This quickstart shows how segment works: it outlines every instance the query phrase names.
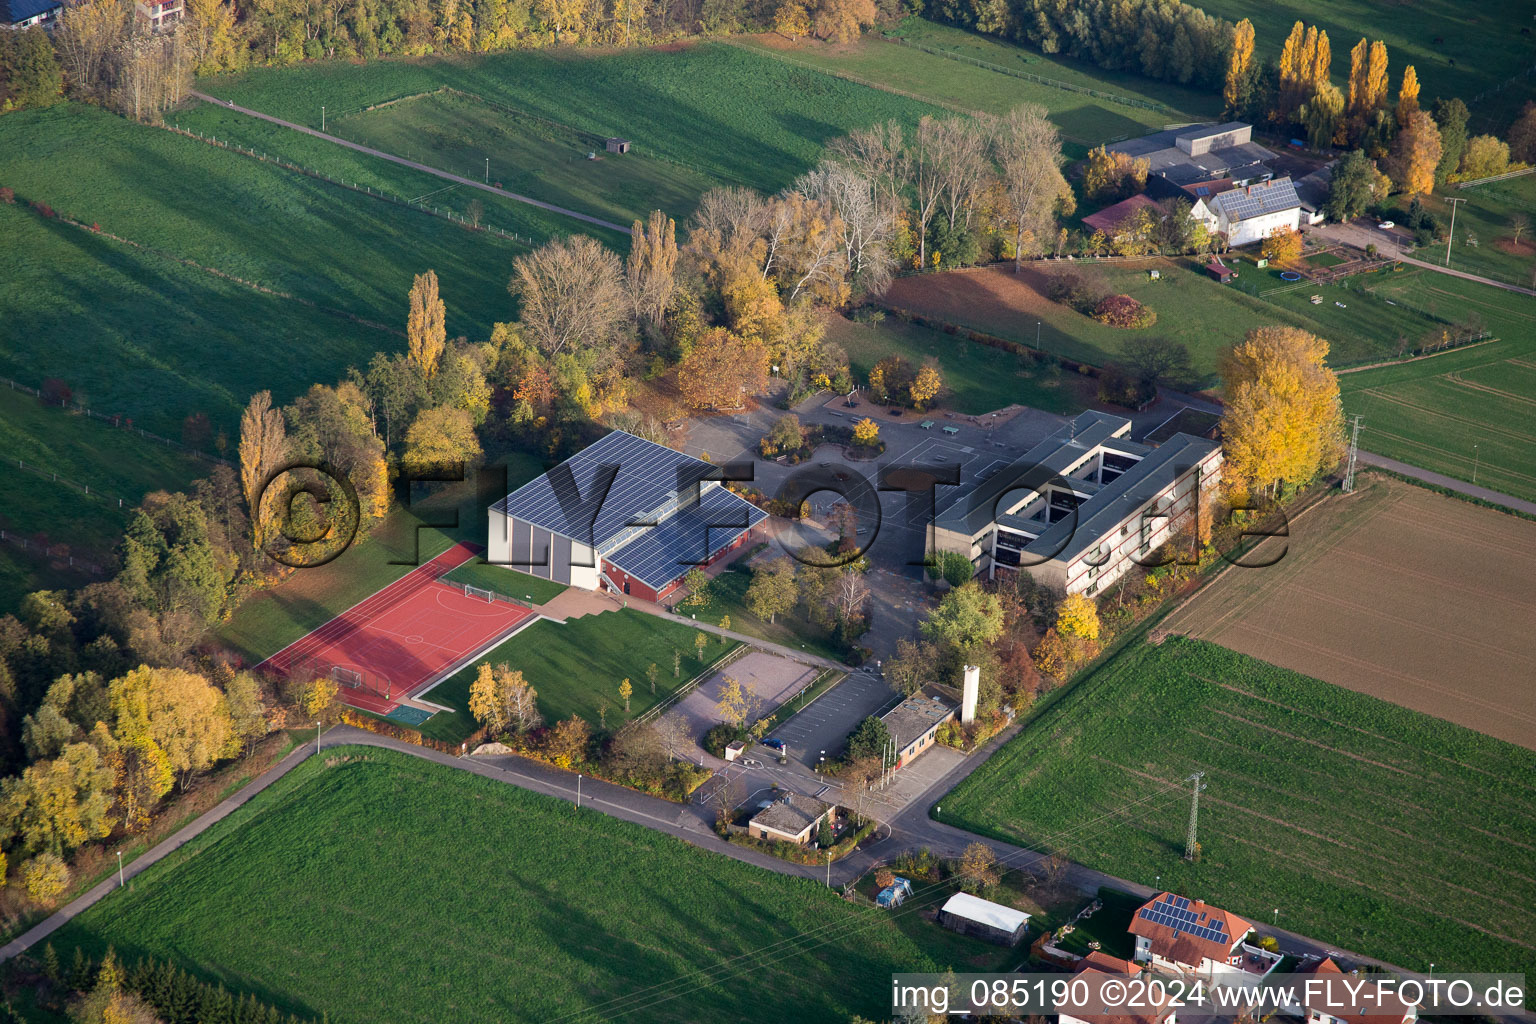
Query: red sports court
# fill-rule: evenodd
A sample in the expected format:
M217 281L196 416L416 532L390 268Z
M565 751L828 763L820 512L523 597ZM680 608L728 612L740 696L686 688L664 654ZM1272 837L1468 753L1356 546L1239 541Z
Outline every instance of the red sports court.
M405 700L492 647L533 617L531 609L481 589L445 582L441 578L473 557L474 549L461 544L418 567L264 661L257 670L285 676L331 676L340 683L341 699L351 706L377 714L390 714Z

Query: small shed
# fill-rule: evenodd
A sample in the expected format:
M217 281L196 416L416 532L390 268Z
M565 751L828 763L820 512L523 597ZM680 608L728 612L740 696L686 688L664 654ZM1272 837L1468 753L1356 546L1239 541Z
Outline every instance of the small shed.
M950 930L996 944L1010 946L1017 945L1023 937L1030 914L962 892L956 892L942 907L938 916L939 923Z
M605 147L607 152L617 154L624 154L628 153L631 145L630 140L614 137L606 139Z
M1206 272L1213 278L1219 282L1225 284L1232 280L1236 273L1231 269L1221 264L1212 262L1205 267Z
M910 880L903 877L897 876L891 885L887 886L878 893L876 899L876 906L883 908L892 908L900 905L913 892Z
M734 762L744 754L747 744L743 741L738 740L727 744L725 748L725 760L729 762Z

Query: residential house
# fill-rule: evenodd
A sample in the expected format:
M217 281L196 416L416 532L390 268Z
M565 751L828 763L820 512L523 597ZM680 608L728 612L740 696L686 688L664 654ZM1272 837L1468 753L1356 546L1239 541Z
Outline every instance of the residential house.
M831 805L802 794L790 792L752 817L748 824L748 832L753 837L766 840L775 840L805 845L810 842L818 827L832 809Z
M1176 1010L1170 1005L1174 1000L1174 995L1156 986L1148 988L1145 999L1151 1006L1135 1010L1124 1008L1122 995L1113 1000L1100 998L1096 986L1111 979L1121 981L1141 973L1141 966L1095 950L1077 964L1073 979L1080 979L1087 984L1067 986L1068 998L1057 1002L1059 1024L1176 1024Z
M0 0L0 28L21 31L38 25L51 30L64 6L57 0Z
M1135 959L1156 969L1228 987L1250 989L1275 969L1282 957L1244 941L1253 928L1249 922L1229 912L1186 897L1164 891L1145 904L1134 914L1129 930L1135 938Z
M1306 998L1303 1008L1308 1024L1412 1024L1418 1017L1418 1007L1402 998L1395 989L1388 993L1381 993L1373 1000L1363 1005L1347 1006L1350 989L1343 985L1329 985L1331 979L1342 981L1347 978L1356 983L1353 975L1348 975L1330 958L1325 958L1295 973L1304 977L1301 986Z
M1083 218L1084 225L1093 231L1101 233L1113 244L1122 243L1130 237L1139 211L1150 209L1154 224L1161 216L1161 211L1154 200L1143 194L1137 194Z
M182 19L184 15L184 0L135 0L135 9L139 17L143 18L152 30L158 30Z
M1286 229L1299 229L1302 218L1302 203L1290 178L1284 177L1228 190L1215 196L1206 204L1209 212L1215 219L1215 233L1224 238L1229 246L1236 247L1260 242L1276 231Z

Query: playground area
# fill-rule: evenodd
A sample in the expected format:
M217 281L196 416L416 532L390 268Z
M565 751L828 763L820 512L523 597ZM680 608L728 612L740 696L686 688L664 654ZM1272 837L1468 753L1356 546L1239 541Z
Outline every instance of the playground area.
M406 575L262 662L256 670L291 678L331 677L340 684L340 700L355 708L415 726L429 717L433 708L412 706L411 697L502 640L535 617L530 607L502 599L488 590L443 581L443 577L473 556L472 550L462 543Z

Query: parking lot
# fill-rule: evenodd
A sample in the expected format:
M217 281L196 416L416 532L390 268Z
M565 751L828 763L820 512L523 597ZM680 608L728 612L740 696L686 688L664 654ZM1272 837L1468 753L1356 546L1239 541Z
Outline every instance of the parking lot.
M795 660L758 650L752 650L724 667L710 678L685 695L665 716L680 721L690 739L697 744L706 730L722 721L718 705L726 679L734 679L750 689L762 703L758 715L772 710L809 685L819 672L817 668ZM693 752L696 759L703 754L701 746Z
M790 760L813 769L824 750L829 758L840 751L848 735L864 718L881 710L893 701L896 695L886 683L871 673L859 670L815 700L770 734L770 738L782 740L786 744Z

